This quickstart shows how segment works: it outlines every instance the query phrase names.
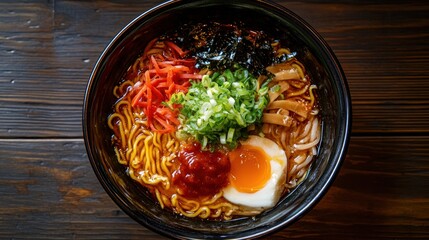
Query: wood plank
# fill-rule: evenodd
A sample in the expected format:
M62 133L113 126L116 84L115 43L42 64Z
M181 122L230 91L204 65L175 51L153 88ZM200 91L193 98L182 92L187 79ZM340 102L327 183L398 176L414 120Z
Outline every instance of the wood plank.
M393 132L398 133L408 132L419 133L423 132L428 133L429 129L426 123L429 118L428 98L429 94L429 75L427 71L429 60L429 21L425 21L429 5L420 1L386 3L380 2L372 2L365 4L359 1L336 2L330 1L307 3L288 3L284 0L284 5L288 7L309 22L325 39L336 54L343 68L349 83L353 106L353 133Z
M51 2L41 1L20 2L12 1L3 1L0 5L1 34L0 55L0 122L0 137L81 137L81 108L86 84L92 68L102 50L110 40L124 25L137 15L163 1L92 1L82 2L57 0ZM363 4L358 1L294 1L276 1L298 14L313 26L324 37L338 57L348 78L353 102L353 133L375 133L380 132L403 133L429 132L426 122L429 117L428 103L429 83L427 68L429 61L429 22L425 20L429 6L419 1L407 1L388 4L372 3Z
M429 224L428 220L429 208L429 166L429 154L427 150L429 143L429 137L352 137L346 160L333 186L317 206L306 216L286 231L275 235L280 237L319 239L352 239L403 238L407 239L420 238L426 238L429 234Z
M131 238L158 239L158 235L149 231L132 220L117 207L104 191L95 176L87 159L82 139L62 140L36 140L0 140L0 191L1 195L0 214L0 238L67 238L88 239L95 238L114 239ZM429 224L428 220L429 208L429 153L426 148L429 144L429 137L352 137L347 157L334 184L317 206L299 221L288 228L275 234L266 239L300 238L321 239L334 239L357 238L362 239L385 238L423 238L429 236Z
M82 139L66 141L35 140L0 142L0 151L2 160L0 164L0 191L1 195L0 216L0 238L54 238L58 239L107 238L114 236L118 237L127 235L127 238L146 237L154 239L159 236L149 231L135 222L121 211L113 202L104 191L94 174L86 156Z
M0 137L81 137L81 113L85 88L93 66L104 48L117 32L132 19L149 8L154 6L154 2L144 2L137 5L100 1L81 2L67 1L44 2L22 3L13 1L6 3L0 3L0 15L2 39L0 46L0 113Z

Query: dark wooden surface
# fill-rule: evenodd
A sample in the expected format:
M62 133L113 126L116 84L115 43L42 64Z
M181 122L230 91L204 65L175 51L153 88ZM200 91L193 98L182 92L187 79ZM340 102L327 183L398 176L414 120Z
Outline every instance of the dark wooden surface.
M139 225L122 212L106 194L97 180L88 161L82 137L81 122L82 103L86 84L92 68L101 52L113 36L132 19L162 1L88 1L36 0L30 1L0 0L0 239L42 238L75 239L162 239L162 237ZM353 130L347 157L335 182L326 195L314 209L292 226L269 237L269 239L298 238L323 239L429 239L429 5L423 1L322 1L316 1L276 1L292 10L314 26L330 45L341 63L349 82L353 106Z

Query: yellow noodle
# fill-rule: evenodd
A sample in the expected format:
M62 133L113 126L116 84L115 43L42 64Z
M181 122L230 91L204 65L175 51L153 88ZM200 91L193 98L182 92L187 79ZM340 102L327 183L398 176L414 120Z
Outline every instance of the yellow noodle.
M298 91L292 92L287 95L287 97L292 97L302 95L308 90L309 86L307 84L305 87Z
M110 115L109 118L108 122L108 126L112 129L114 128L115 123L113 123L114 120L119 119L119 123L121 123L125 122L124 116L122 116L122 115L118 113L114 113Z
M130 159L134 159L136 156L138 152L138 151L141 147L140 144L141 146L140 142L145 140L147 137L146 135L142 134L141 134L136 137L132 147L128 149L130 152L130 154L127 154L127 158ZM145 148L144 150L146 150Z
M125 135L125 130L124 130L122 122L121 121L118 125L120 133L121 140L122 138L123 140L121 141L122 147L122 149L124 149L126 145L125 138L126 140Z
M171 201L174 207L175 206L181 208L179 209L184 209L190 212L194 212L198 210L200 206L199 202L187 199L179 196L180 195L174 194L171 197Z
M137 125L133 125L133 127L132 127L130 132L129 133L127 144L128 149L132 149L134 144L133 141L135 139L138 132L139 128ZM128 155L127 158L130 158Z
M118 159L118 161L121 165L122 164L126 165L127 163L126 159L123 156L122 152L116 148L114 150L116 155Z
M188 217L197 217L197 216L204 219L209 217L211 212L209 208L205 206L204 207L200 207L197 211L193 212L184 212L183 214Z
M315 98L313 91L315 89L317 89L317 86L313 85L311 85L309 90L310 98L311 102L310 100L310 106L312 107L314 106Z
M167 196L163 194L161 196L161 200L165 206L171 207L171 202Z
M154 137L152 142L155 147L159 149L163 147L161 145L160 142L161 144L161 139L160 139L162 134L160 134L155 132L153 133Z
M155 157L154 159L156 167L156 173L162 175L163 175L163 172L161 168L161 161L155 159L161 159L160 153L159 149L155 148L154 147L155 153Z
M118 93L118 92L120 88L119 86L115 86L113 90L113 94L116 98L120 98L122 95L122 93Z
M202 204L204 205L208 205L212 204L216 201L221 197L222 197L223 193L221 192L216 194L212 197L212 198L206 201L203 201Z
M180 142L176 137L175 133L164 134L151 132L142 109L134 109L131 104L134 95L130 89L142 87L139 74L132 74L128 76L137 76L133 79L128 79L114 89L114 95L120 99L114 106L115 113L110 114L107 125L119 135L113 138L116 142L115 153L119 163L127 165L129 176L147 187L152 192L162 208L170 207L176 212L188 217L231 219L234 214L251 215L256 213L250 210L240 210L237 206L226 201L220 192L201 201L185 198L180 189L172 188L172 173L177 165L176 160L178 152L181 148ZM287 126L283 126L271 123L264 123L262 127L262 134L272 139L284 148L289 161L288 165L294 175L287 174L287 187L293 187L305 177L309 166L317 150L315 146L311 146L307 149L298 150L303 146L314 145L316 140L320 139L320 124L311 119L317 119L318 110L313 108L316 100L313 92L316 87L310 84L305 77L305 68L297 61L294 59L284 64L285 71L289 71L296 80L289 80L280 84L280 92L271 95L270 101L281 100L291 100L301 102L300 106L310 106L302 116L298 117L282 109L267 109L263 114L275 114L288 117ZM134 62L130 71L136 72L146 68L147 56L142 56ZM163 41L157 41L146 54L161 54L164 47ZM276 54L289 54L290 50L280 47ZM259 83L265 80L262 76ZM293 149L297 145L299 149Z
M171 172L170 172L168 164L169 160L168 157L164 156L161 159L161 169L164 175L167 176L171 176Z
M157 189L155 189L155 194L158 201L159 202L162 209L164 208L164 202L162 198L162 196L159 190Z
M291 65L295 68L299 75L301 80L305 81L305 77L304 70L303 66L300 64L297 63L299 62L295 62Z
M119 117L120 121L124 126L123 126L128 132L128 130L132 125L132 119L134 118L130 118L131 109L131 105L127 102L123 100L122 100L118 102L115 108L117 113L121 111L122 115L117 114L116 116ZM126 105L122 107L121 107L122 105Z
M220 217L223 211L223 209L215 209L214 214L212 210L211 212L212 212L210 216L212 218L216 218Z

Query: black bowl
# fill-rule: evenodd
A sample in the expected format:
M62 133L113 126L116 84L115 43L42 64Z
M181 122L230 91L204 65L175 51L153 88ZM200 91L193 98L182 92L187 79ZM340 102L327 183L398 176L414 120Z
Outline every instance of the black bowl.
M326 43L312 27L288 9L267 1L258 1L238 0L234 1L218 0L206 0L204 1L171 1L160 5L144 13L132 21L120 31L102 53L90 77L85 96L83 114L83 130L88 157L97 177L106 191L121 209L142 225L165 236L186 239L207 238L218 239L235 238L239 239L260 237L277 231L295 222L313 207L326 192L333 181L345 156L351 128L351 102L345 77L338 61ZM127 175L124 167L118 163L112 147L111 138L112 133L107 125L107 119L116 100L112 93L114 87L150 40L185 22L210 19L214 20L218 19L234 21L238 20L247 24L262 27L266 32L279 31L289 40L291 50L298 52L297 57L304 65L318 86L322 121L322 140L320 144L319 155L311 167L307 178L291 193L285 197L272 209L254 217L242 218L229 221L207 221L182 217L169 211L161 209L145 188L136 183Z

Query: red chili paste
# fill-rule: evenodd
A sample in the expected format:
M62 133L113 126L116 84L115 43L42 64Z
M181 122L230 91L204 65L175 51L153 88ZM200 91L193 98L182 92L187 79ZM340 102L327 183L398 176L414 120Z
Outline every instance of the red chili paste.
M202 151L200 143L188 144L179 152L178 159L180 164L178 169L173 172L172 176L173 184L179 188L183 193L184 196L193 198L209 196L217 193L228 184L228 176L230 169L230 163L226 154L220 151L216 151L212 152L208 151Z

